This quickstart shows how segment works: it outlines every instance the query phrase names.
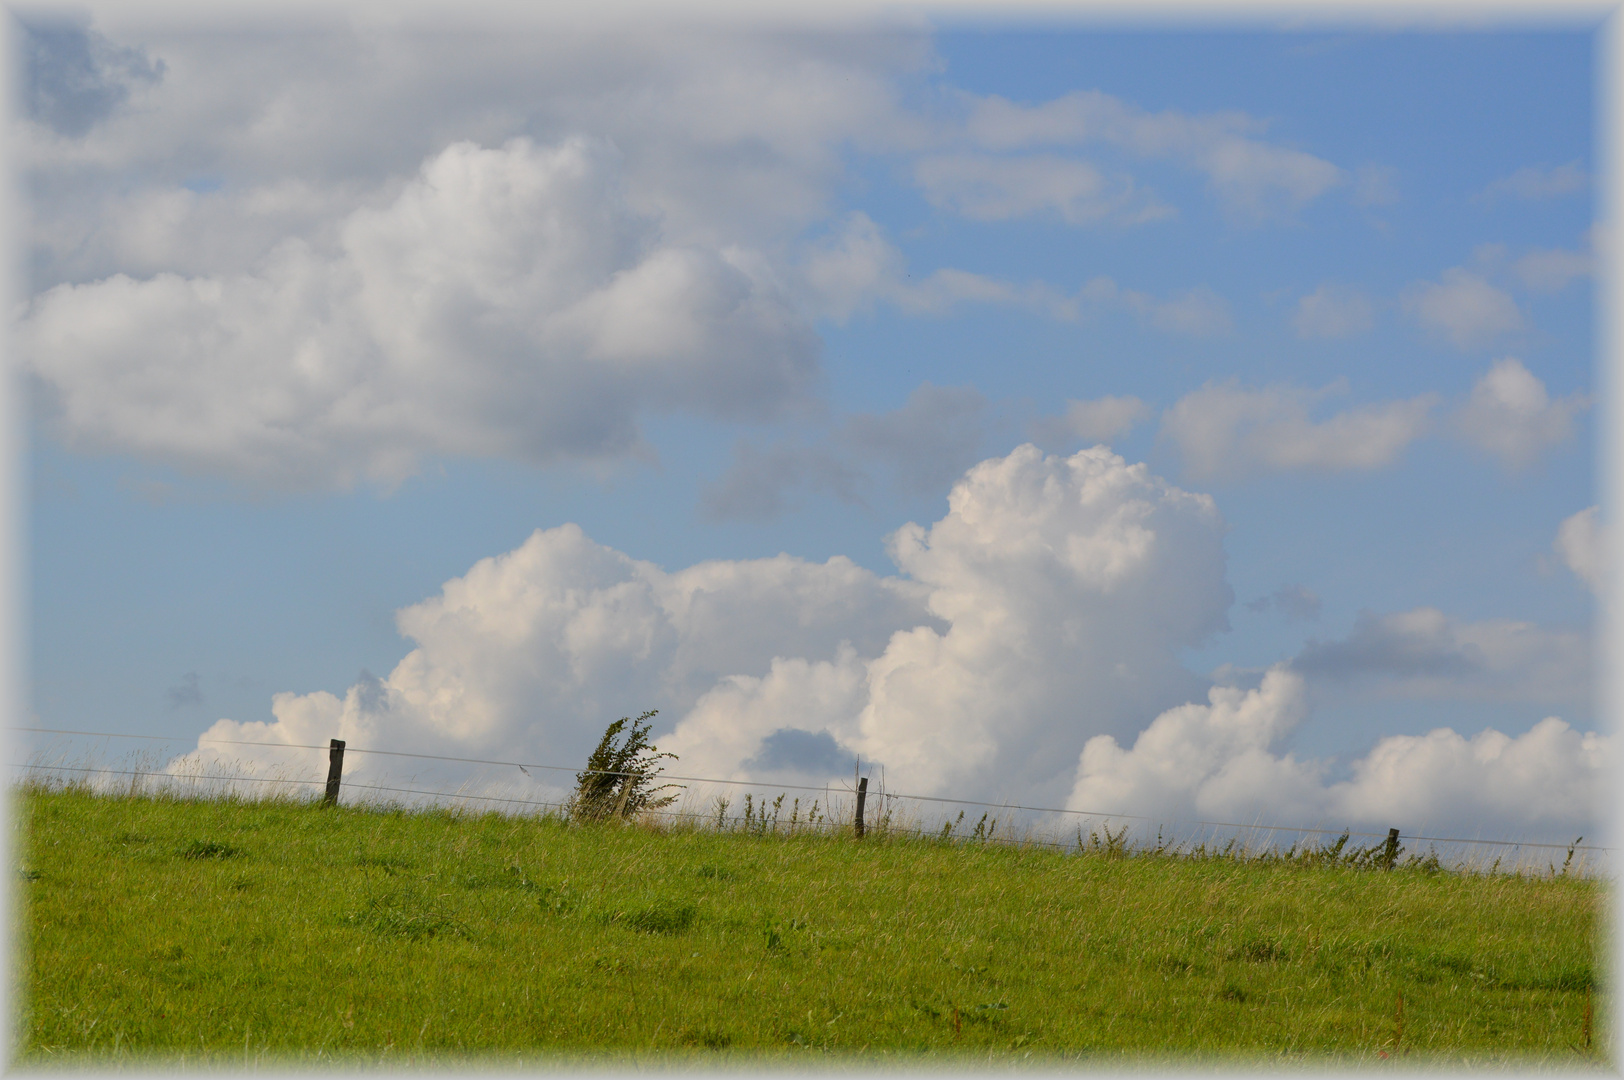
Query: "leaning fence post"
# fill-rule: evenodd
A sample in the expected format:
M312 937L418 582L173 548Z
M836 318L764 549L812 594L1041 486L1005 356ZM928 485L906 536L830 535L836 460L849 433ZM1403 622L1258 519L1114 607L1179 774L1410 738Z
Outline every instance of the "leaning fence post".
M1390 828L1383 850L1382 861L1382 869L1391 870L1395 863L1399 846L1399 828Z
M338 739L330 739L329 770L326 784L324 805L336 805L340 789L345 741Z
M856 810L854 824L856 838L860 839L865 835L864 818L864 808L866 797L868 778L864 777L859 779L856 797Z

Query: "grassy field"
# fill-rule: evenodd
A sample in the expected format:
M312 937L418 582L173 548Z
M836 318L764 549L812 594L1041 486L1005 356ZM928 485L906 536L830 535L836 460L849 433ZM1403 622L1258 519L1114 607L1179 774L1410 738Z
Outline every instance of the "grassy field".
M1081 854L971 842L654 829L453 813L321 808L311 804L121 798L34 788L16 794L20 1065L146 1063L249 1064L488 1061L493 1064L618 1060L716 1063L765 1053L789 1066L841 1067L895 1054L919 1062L1111 1065L1131 1061L1529 1063L1608 1067L1600 937L1607 885L1593 880L1296 865L1222 858Z

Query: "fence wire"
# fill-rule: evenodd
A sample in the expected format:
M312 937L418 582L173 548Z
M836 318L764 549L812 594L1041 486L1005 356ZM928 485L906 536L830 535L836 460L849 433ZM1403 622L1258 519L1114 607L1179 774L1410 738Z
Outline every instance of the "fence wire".
M1005 815L1012 811L1062 816L1082 820L1154 822L1164 827L1180 826L1313 836L1360 837L1386 840L1388 833L1314 827L1158 817L995 802L874 790L870 794L880 803L882 816L889 813L887 802L933 803L986 809L983 821L995 810ZM323 787L326 780L247 775L228 776L35 763L10 765L11 769L124 776L139 778L160 777L170 781L205 780L235 785L263 783ZM436 801L500 803L514 807L537 807L563 813L567 800L541 800L479 794L459 789L409 788L345 780L342 791L368 791L419 796ZM630 775L612 770L593 770L550 764L383 750L345 745L343 753L505 768L566 772L578 775ZM1570 844L1487 838L1440 837L1399 832L1398 839L1407 842L1565 851L1610 854L1612 847L1575 842ZM722 778L674 775L661 772L657 779L785 792L798 791L855 795L855 789L842 787L843 781L819 786L744 781ZM7 730L41 734L175 743L183 741L159 736L17 726ZM222 739L199 737L199 749L204 745L236 745L288 750L331 750L329 745ZM719 817L714 811L648 811L662 817L711 821ZM1029 834L1022 841L1064 848L1078 847L1083 840L1079 824L1077 843L1041 841ZM906 832L951 838L956 824L944 830L905 828Z

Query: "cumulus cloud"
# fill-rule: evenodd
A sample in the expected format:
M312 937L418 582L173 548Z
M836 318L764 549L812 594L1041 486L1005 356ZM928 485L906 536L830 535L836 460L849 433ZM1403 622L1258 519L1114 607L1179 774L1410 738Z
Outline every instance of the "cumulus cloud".
M1543 382L1527 370L1520 361L1510 356L1497 361L1476 381L1466 402L1453 416L1453 426L1458 435L1475 448L1497 458L1507 469L1518 470L1530 466L1543 451L1568 441L1574 435L1574 417L1589 406L1589 399L1580 393L1552 401Z
M1428 606L1409 611L1382 615L1362 611L1347 638L1330 641L1310 640L1292 662L1294 670L1317 681L1344 687L1361 684L1384 695L1438 700L1521 701L1550 706L1588 708L1591 701L1592 669L1590 637L1580 631L1552 629L1521 621L1505 619L1462 621Z
M1339 338L1352 336L1369 330L1374 326L1373 309L1369 300L1359 291L1323 283L1313 293L1300 298L1292 322L1299 336L1305 338Z
M1576 160L1557 166L1530 166L1521 168L1509 175L1491 182L1477 197L1482 201L1491 202L1508 197L1526 200L1544 200L1582 192L1589 187L1589 176Z
M1503 335L1522 329L1525 324L1522 312L1512 297L1479 275L1457 266L1444 271L1439 282L1419 282L1409 288L1403 298L1404 307L1427 329L1442 336L1461 349L1470 349L1486 344Z
M1313 824L1439 826L1466 818L1487 830L1587 827L1612 743L1550 717L1516 739L1491 730L1468 738L1447 730L1384 739L1337 780L1326 762L1301 761L1281 748L1308 714L1312 682L1346 686L1374 679L1410 696L1473 696L1495 701L1573 698L1586 679L1580 639L1505 620L1467 624L1428 610L1363 618L1345 641L1313 644L1251 688L1202 686L1178 664L1177 653L1221 628L1233 595L1224 582L1223 523L1210 499L1178 490L1099 446L1062 459L1026 446L972 467L953 489L947 515L928 527L910 523L888 541L901 577L881 577L838 557L820 565L793 558L709 562L670 572L593 542L573 525L538 531L516 550L484 560L396 618L413 648L386 678L364 677L344 693L275 694L270 722L217 721L176 769L226 756L279 763L275 749L219 745L223 739L318 745L335 736L354 745L566 765L583 760L608 718L660 707L659 747L679 754L682 774L783 784L832 779L855 757L884 768L894 791L1059 801L1085 811ZM381 769L380 760L358 754L352 772L364 784Z
M1284 385L1249 390L1233 382L1208 385L1183 397L1162 415L1161 434L1178 448L1189 476L1200 480L1233 479L1260 472L1292 470L1346 471L1375 469L1392 463L1405 447L1424 432L1437 396L1426 394L1411 399L1354 407L1315 422L1310 416L1313 405L1346 387L1338 382L1316 392Z
M1108 177L1088 162L1048 155L1010 157L957 154L924 157L915 164L915 178L931 205L951 210L973 220L996 221L1048 213L1073 226L1105 222L1121 225L1138 224L1173 216L1174 210L1137 188L1132 178L1124 174Z
M61 284L31 301L20 331L27 362L64 440L78 448L132 452L196 471L219 471L275 487L345 487L363 479L390 486L411 474L424 454L500 455L539 462L620 455L636 447L638 414L671 407L724 417L763 416L793 399L816 368L816 340L760 259L746 251L662 244L657 224L631 211L622 195L618 155L604 143L576 139L548 147L517 138L496 149L458 142L430 159L392 199L350 213L330 250L288 240L250 274L190 279L166 273L139 281L121 274L85 285Z
M1256 690L1214 686L1206 704L1188 703L1160 714L1126 750L1110 735L1092 738L1081 753L1069 808L1091 812L1145 815L1172 822L1180 818L1379 829L1396 825L1408 832L1439 828L1464 837L1520 837L1594 828L1611 784L1616 750L1611 737L1577 731L1557 717L1547 717L1517 738L1489 729L1468 738L1444 727L1420 736L1383 737L1369 753L1353 763L1348 778L1330 781L1327 763L1301 760L1275 750L1308 715L1304 679L1285 665L1270 669Z
M889 540L901 577L880 577L837 557L821 565L792 558L708 563L669 572L594 543L572 525L538 532L516 551L482 561L435 596L398 612L397 624L414 648L386 678L335 693L277 694L271 723L219 721L208 735L292 744L347 737L353 744L568 764L584 759L609 717L661 708L660 748L677 752L689 775L769 779L809 773L851 753L884 765L892 785L920 794L950 790L992 797L1019 791L1060 799L1071 783L1070 764L1090 734L1125 733L1200 685L1178 663L1177 652L1222 627L1232 595L1223 579L1222 520L1209 497L1185 493L1099 447L1062 459L1026 446L971 468L953 489L947 515L930 526L907 525Z
M1595 592L1600 592L1605 564L1606 534L1600 519L1599 506L1593 506L1578 512L1563 520L1553 543L1553 549L1570 571Z
M638 213L659 220L668 243L708 247L767 246L821 218L851 146L908 146L919 123L896 105L897 81L929 60L925 35L877 28L786 27L766 21L704 26L692 20L542 15L502 21L499 33L471 18L457 33L415 16L384 22L319 23L295 18L277 35L227 23L182 26L121 9L106 9L100 32L163 65L163 80L142 90L141 108L121 107L79 139L63 139L39 124L19 134L13 158L37 176L32 218L52 240L37 251L36 266L49 282L91 280L131 269L118 248L98 242L83 250L72 219L93 218L95 237L157 193L174 194L202 180L218 189L198 209L235 204L246 190L303 183L324 201L342 194L345 213L453 142L467 139L490 147L522 134L547 143L587 133L613 143L623 155L625 196ZM186 214L175 213L166 246L220 246ZM242 272L247 264L225 259L192 272L211 274Z
M1287 215L1346 179L1343 169L1301 150L1266 142L1259 137L1267 125L1238 112L1192 115L1173 110L1151 113L1100 91L1080 91L1031 107L996 96L971 99L966 131L983 148L1006 151L1037 147L1101 143L1120 148L1138 157L1172 159L1202 172L1230 211L1253 218Z
M767 671L778 655L823 662L853 648L877 654L897 626L935 625L920 584L877 576L839 556L819 565L784 555L769 559L705 562L671 573L594 542L573 524L536 532L516 550L482 560L431 598L397 611L397 628L415 645L385 679L364 679L344 693L276 694L272 701L272 723L219 721L206 735L294 744L344 737L356 745L489 756L500 751L543 763L576 763L592 748L608 719L656 705L673 718L731 673ZM356 769L378 767L361 757Z

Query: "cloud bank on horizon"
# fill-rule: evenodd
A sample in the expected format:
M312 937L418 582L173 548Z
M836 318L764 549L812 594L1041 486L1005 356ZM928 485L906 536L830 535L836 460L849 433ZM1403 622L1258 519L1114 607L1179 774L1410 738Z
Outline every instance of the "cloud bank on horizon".
M880 577L838 557L820 565L793 558L706 562L671 573L596 543L573 524L536 532L516 550L481 561L435 596L397 612L399 630L417 645L387 677L359 682L345 693L276 694L272 722L217 721L173 770L219 760L279 762L275 748L221 747L214 739L310 745L335 736L363 746L476 756L502 754L553 765L585 758L608 715L660 707L659 748L679 754L681 774L771 784L815 784L844 774L855 759L886 769L891 789L909 794L1020 801L1107 814L1377 828L1394 819L1475 835L1511 836L1590 828L1614 767L1615 739L1546 716L1517 738L1494 730L1385 737L1336 778L1330 762L1299 760L1282 747L1310 713L1308 686L1367 680L1407 697L1588 700L1588 639L1506 620L1467 624L1428 609L1364 618L1349 638L1311 646L1269 669L1255 687L1203 685L1180 665L1178 653L1222 629L1234 596L1224 577L1223 520L1212 497L1180 490L1100 446L1060 458L1028 444L972 467L951 490L948 515L927 527L909 523L888 539L900 577Z

